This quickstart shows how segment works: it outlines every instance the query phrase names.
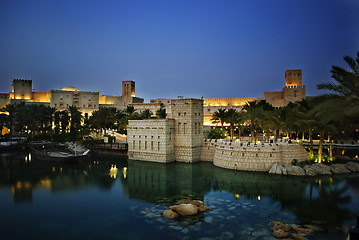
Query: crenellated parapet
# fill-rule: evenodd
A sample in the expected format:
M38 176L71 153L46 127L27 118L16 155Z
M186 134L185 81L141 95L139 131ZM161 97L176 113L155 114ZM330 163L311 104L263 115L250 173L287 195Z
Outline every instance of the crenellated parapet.
M219 167L236 170L253 171L268 171L274 163L279 163L285 166L291 165L291 163L295 158L299 161L309 160L309 155L300 143L273 143L275 144L268 143L258 144L238 142L230 142L218 140L213 140L205 139L202 145L201 160L213 162L214 165Z

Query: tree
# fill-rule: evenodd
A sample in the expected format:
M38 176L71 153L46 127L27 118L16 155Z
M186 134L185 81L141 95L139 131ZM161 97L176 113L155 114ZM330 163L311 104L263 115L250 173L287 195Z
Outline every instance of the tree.
M107 129L113 127L117 120L117 109L113 107L108 107L110 108L100 108L100 109L93 112L91 117L89 119L90 124L95 128L97 129L101 129L101 128L105 130L105 135L107 130Z
M134 107L132 106L127 106L125 110L124 109L125 114L129 115L127 116L132 116L135 112L136 111Z
M12 104L7 104L5 108L3 108L3 112L4 111L8 113L8 123L7 125L10 131L10 138L12 138L14 131L14 122L16 111L16 105Z
M147 109L144 109L141 113L141 118L144 119L150 119L153 114L151 110Z
M67 129L69 125L70 121L70 119L69 112L66 110L64 110L59 112L61 129L62 134L66 134L67 133Z
M259 140L258 139L257 132L261 125L261 121L264 117L264 112L262 104L257 101L250 101L245 104L240 115L245 122L249 125L251 133L252 142L255 143Z
M232 140L234 135L234 131L235 123L236 125L239 121L240 116L238 112L234 109L228 109L225 113L225 119L224 119L226 123L230 124L230 134Z
M166 110L165 108L161 108L156 111L156 116L159 118L166 118L167 115Z
M218 109L217 111L213 113L212 119L211 119L213 123L221 123L221 126L223 130L224 124L226 121L227 114L226 113L226 109Z
M70 106L69 105L68 110L70 117L70 133L74 134L78 132L77 131L81 126L82 118L83 118L80 111L79 112L76 106Z
M311 111L314 116L318 119L319 126L320 142L318 152L320 163L322 160L322 148L324 139L324 135L326 132L330 134L337 132L336 126L342 122L352 126L351 129L357 129L359 122L359 53L358 51L356 60L346 55L344 58L345 62L349 65L350 70L349 71L341 67L333 66L331 71L332 77L335 81L335 83L328 83L318 84L316 88L329 91L331 93L323 94L315 99L316 104Z

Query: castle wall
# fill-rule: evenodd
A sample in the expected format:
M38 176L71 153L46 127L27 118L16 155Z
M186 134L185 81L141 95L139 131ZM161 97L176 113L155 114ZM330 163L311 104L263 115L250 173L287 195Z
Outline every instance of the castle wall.
M116 107L118 109L124 109L124 107L122 101L122 97L120 96L101 95L99 95L99 96L99 105L101 105L101 107Z
M0 93L0 108L2 108L6 107L6 105L10 103L10 98L9 94L4 93Z
M175 135L175 129L174 125L175 121L172 119L149 119L145 120L129 120L127 129L128 143L128 155L129 159L139 160L164 163L175 161L175 151L174 147Z
M13 98L16 99L25 99L29 100L32 99L32 80L26 80L18 79L14 79L12 85Z
M299 144L294 143L292 144L262 144L258 145L250 144L245 144L238 142L225 142L214 140L207 140L203 142L201 156L201 161L213 161L213 165L228 169L248 171L268 171L274 163L279 163L285 166L291 165L291 163L295 158L299 161L309 160L309 156L305 149Z
M32 92L32 94L33 102L42 103L48 103L50 102L50 98L51 92L49 91L47 92Z
M283 89L283 95L284 105L286 105L290 102L295 102L300 101L303 99L305 99L305 86L285 86Z

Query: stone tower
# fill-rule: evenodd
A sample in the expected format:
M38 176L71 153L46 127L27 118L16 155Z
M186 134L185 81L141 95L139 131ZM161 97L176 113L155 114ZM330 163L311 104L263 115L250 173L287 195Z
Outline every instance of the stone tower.
M290 102L295 102L300 101L305 98L305 86L302 85L302 70L287 70L285 73L285 85L283 89L283 96L284 104L286 105Z
M135 98L135 82L130 80L126 81L122 81L122 102L124 106L125 107L129 105L129 104L133 102L132 99L134 96Z
M302 86L302 70L286 70L285 75L285 86Z
M32 80L14 79L12 85L13 100L14 99L32 99Z
M171 101L172 118L175 119L175 157L176 161L183 162L192 162L199 161L200 159L201 148L203 139L203 99L198 99L188 98L186 99L175 99Z

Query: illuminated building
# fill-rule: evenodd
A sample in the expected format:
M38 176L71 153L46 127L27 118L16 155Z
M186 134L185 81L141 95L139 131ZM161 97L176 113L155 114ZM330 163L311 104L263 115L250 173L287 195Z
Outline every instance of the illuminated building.
M0 108L4 107L8 104L14 104L23 102L26 104L44 104L42 105L53 107L60 111L66 109L70 106L76 106L81 113L86 117L90 116L92 112L102 107L115 107L118 109L124 109L129 105L135 103L142 103L144 99L135 97L135 81L122 81L122 91L123 95L121 96L100 95L99 92L95 92L81 91L74 87L66 87L59 90L52 90L45 92L33 92L32 87L32 80L14 79L12 85L12 90L9 94L3 93L0 94Z

